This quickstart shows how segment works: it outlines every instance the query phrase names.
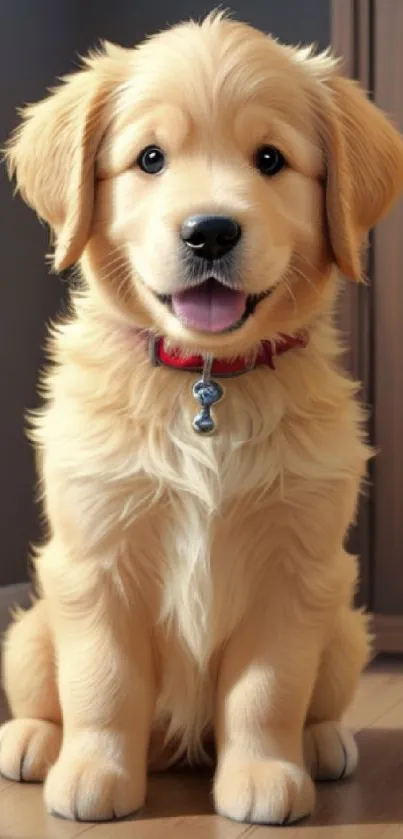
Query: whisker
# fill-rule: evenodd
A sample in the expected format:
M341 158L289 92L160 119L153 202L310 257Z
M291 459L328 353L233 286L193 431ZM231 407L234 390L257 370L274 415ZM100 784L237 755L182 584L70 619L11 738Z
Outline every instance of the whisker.
M315 292L320 297L320 291L314 282L310 277L308 271L306 272L294 264L288 266L283 278L291 282L293 278L299 278L305 281ZM312 270L316 270L314 265L310 263L306 260L307 267L311 266Z
M294 306L294 312L298 311L298 303L295 295L293 291L292 290L289 280L286 278L284 278L283 281L286 289L293 302Z

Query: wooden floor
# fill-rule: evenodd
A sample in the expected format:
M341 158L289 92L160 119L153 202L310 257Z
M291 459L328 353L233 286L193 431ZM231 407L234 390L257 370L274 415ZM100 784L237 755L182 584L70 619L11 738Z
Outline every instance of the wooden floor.
M292 839L403 839L403 660L383 659L375 664L363 678L356 700L348 715L348 723L356 730L361 755L360 766L355 779L335 784L318 784L318 800L314 816L297 826L284 828L253 827L229 822L212 814L211 778L205 775L170 775L150 779L148 803L141 815L126 821L96 825L63 821L47 815L42 804L41 786L35 785L20 785L0 779L0 839L71 839L85 835L85 839L237 839L241 837L251 839L277 838Z

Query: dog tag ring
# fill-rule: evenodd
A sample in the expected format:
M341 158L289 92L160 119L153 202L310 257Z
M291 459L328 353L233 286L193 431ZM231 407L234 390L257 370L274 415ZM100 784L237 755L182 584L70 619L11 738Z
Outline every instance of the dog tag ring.
M214 360L212 355L208 354L204 363L202 378L195 382L192 389L193 395L200 403L201 409L194 418L192 424L194 431L199 434L204 435L213 433L216 429L216 423L214 417L211 412L212 406L218 403L224 397L224 389L220 384L211 378L211 372Z

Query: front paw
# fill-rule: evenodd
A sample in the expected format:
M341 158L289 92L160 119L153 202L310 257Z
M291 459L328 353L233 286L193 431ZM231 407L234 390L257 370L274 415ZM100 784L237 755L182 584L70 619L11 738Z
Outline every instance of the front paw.
M19 781L36 782L43 781L51 765L56 761L60 748L62 735L60 726L43 720L28 718L17 718L5 723L0 729L0 774L12 780Z
M67 747L63 747L61 755L49 773L45 785L44 794L46 807L51 814L79 821L101 821L124 817L140 809L144 804L146 789L146 767L141 772L129 769L112 756L106 755L101 750L96 754L69 743Z
M304 734L304 753L306 765L313 779L319 781L333 780L338 781L350 777L356 769L358 758L358 750L352 733L342 724L338 722L325 722L311 725L306 728Z
M214 787L215 806L219 814L240 822L276 825L285 825L297 821L312 812L315 799L315 790L309 775L301 768L289 762L276 760L258 760L245 762L228 757L218 767Z

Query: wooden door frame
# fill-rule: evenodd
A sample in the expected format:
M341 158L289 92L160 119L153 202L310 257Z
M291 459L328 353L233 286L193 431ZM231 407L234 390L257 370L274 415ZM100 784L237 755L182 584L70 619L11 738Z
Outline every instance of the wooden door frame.
M362 502L358 527L352 537L360 552L364 553L362 599L374 613L373 622L376 638L376 650L384 652L403 652L403 595L401 567L401 548L403 541L403 450L400 431L403 427L403 366L400 362L403 301L403 285L401 281L403 270L403 201L386 217L372 234L367 273L371 282L370 288L347 287L341 306L341 322L343 331L349 336L351 350L348 362L353 375L363 383L363 397L371 408L370 435L380 453L372 467L372 484L369 497ZM360 81L381 108L391 115L403 130L403 102L400 92L403 76L403 58L401 48L403 25L403 4L394 0L331 0L332 44L335 52L344 57L345 72Z
M403 585L402 562L403 526L403 455L402 440L403 418L403 375L401 334L403 321L403 244L402 240L403 222L403 203L401 199L388 216L377 225L375 232L375 279L374 297L376 302L374 372L376 387L375 416L375 436L381 453L376 462L375 505L375 532L374 547L375 555L373 591L376 616L375 626L383 649L403 652ZM375 23L376 59L374 69L376 102L385 112L391 114L398 127L403 131L403 101L401 93L403 77L403 60L401 43L403 28L403 4L394 0L373 0L375 7Z
M374 433L372 407L374 403L373 394L373 327L372 294L369 285L355 285L350 281L346 281L340 304L339 316L341 329L349 348L346 357L347 365L354 378L362 383L361 398L370 410L368 421L369 435L372 442ZM343 72L359 81L371 96L373 89L372 67L373 37L373 0L331 0L331 40L333 53L343 58ZM359 602L372 609L373 552L374 548L373 520L372 465L370 465L370 486L360 500L358 521L350 536L349 550L361 557L361 575L359 595ZM373 274L373 252L371 235L366 271L369 281Z

